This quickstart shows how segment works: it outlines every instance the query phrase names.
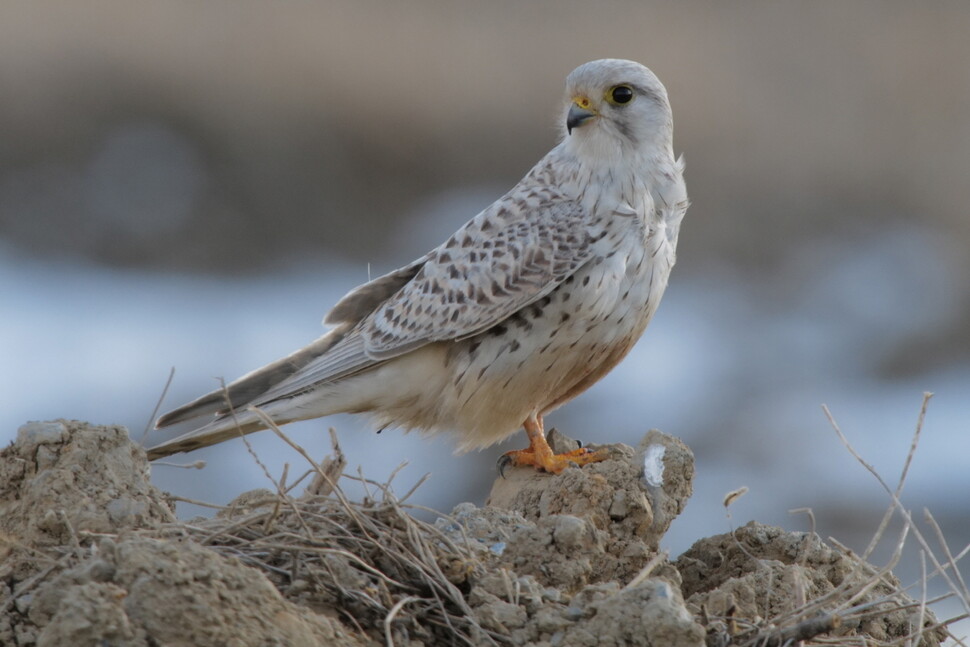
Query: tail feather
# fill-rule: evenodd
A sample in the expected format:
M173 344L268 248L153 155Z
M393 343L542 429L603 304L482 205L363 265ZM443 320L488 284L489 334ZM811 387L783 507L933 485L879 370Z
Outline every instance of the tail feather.
M216 390L160 416L156 422L155 427L162 428L206 415L226 415L235 410L243 409L249 403L301 369L314 359L325 353L344 336L347 327L339 327L330 331L309 345L283 358L247 374L220 389Z
M225 412L227 408L227 402L231 402L232 396L226 387L207 394L160 416L155 423L155 429L162 428L209 414L220 414Z
M160 416L154 427L161 428L209 415L216 415L215 419L194 430L146 450L151 460L177 453L190 451L221 442L241 435L263 430L266 426L258 416L247 408L252 402L326 352L345 336L349 326L344 325L333 329L309 345L283 358L243 376L224 387L214 391ZM272 417L280 424L292 421L295 412L284 407ZM262 406L263 410L269 413L274 409L275 400Z
M175 454L196 450L246 434L262 430L267 428L263 421L251 411L243 411L221 417L204 426L157 445L146 450L149 461Z

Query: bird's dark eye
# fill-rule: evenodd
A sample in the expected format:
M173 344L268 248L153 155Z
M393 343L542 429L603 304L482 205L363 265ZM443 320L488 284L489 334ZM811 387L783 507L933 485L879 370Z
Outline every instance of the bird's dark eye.
M625 104L630 102L634 97L634 91L629 85L619 85L614 87L610 90L609 97L611 103L618 104Z

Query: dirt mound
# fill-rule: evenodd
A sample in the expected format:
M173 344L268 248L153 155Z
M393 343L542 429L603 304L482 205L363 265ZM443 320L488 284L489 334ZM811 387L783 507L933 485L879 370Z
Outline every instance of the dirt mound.
M682 590L691 611L719 619L721 631L727 632L729 625L745 624L755 626L767 619L792 631L790 638L797 638L797 631L825 628L825 633L836 636L865 636L878 645L911 634L918 614L912 600L901 591L900 582L889 572L880 572L850 553L842 552L825 545L817 535L811 533L789 532L752 521L734 532L700 540L673 563L682 577ZM866 604L866 613L847 613L851 600L863 592L854 602ZM942 641L945 634L927 631L924 645ZM928 618L923 626L930 627L934 619ZM708 623L714 629L719 623Z
M941 634L911 626L917 616L929 628L935 621L930 614L917 615L893 578L810 535L750 524L729 535L702 540L673 563L657 550L659 541L690 495L694 457L680 441L651 430L637 448L609 446L609 460L552 476L515 468L496 481L486 507L462 504L433 523L419 521L386 485L369 483L376 495L363 503L349 502L324 469L313 491L298 498L267 491L248 492L212 519L187 523L176 520L167 497L150 485L144 452L129 441L125 429L61 421L24 425L15 443L0 453L0 644L21 646L280 645L540 645L548 647L773 644L820 634L861 636L878 644L922 632L923 644L938 644Z
M113 533L129 528L152 528L174 520L173 508L149 482L150 470L144 459L144 452L130 442L127 430L122 427L94 427L74 421L30 422L20 428L15 443L3 451L0 463L0 532L30 547L39 548L69 545L78 532Z

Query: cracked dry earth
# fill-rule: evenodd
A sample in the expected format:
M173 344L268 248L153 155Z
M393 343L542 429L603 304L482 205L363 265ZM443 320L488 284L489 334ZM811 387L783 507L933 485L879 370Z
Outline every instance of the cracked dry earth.
M839 591L875 602L894 592L891 575L860 592L871 574L857 562L808 533L794 533L752 522L732 534L703 539L673 562L658 552L659 540L690 497L694 468L692 452L678 440L651 430L637 448L608 445L609 459L554 476L516 468L497 480L483 508L466 502L432 523L415 521L389 492L383 501L347 502L338 490L328 495L295 499L263 491L247 493L211 520L179 521L169 498L151 485L144 450L131 442L124 428L63 420L23 425L14 443L0 452L0 646L310 646L533 645L562 647L763 644L783 644L773 619L785 618L793 627L808 620L797 610L815 599L839 604ZM912 632L913 611L886 602L886 613L829 623L824 634L879 645ZM935 633L927 632L920 644L939 644Z

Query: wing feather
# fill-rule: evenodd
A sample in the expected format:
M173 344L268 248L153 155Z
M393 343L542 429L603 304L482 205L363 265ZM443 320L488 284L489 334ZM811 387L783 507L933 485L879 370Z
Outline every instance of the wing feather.
M525 306L543 297L588 260L592 238L586 228L581 206L573 200L544 200L540 206L530 208L525 201L505 200L470 222L434 252L414 278L388 299L362 322L361 331L368 354L376 359L392 357L429 342L461 339L477 334L497 324Z
M431 254L427 254L404 267L379 277L353 290L341 299L331 310L324 319L324 324L334 324L347 323L354 325L370 314L385 301L410 281L427 261Z
M532 189L528 193L512 191L457 231L450 239L414 264L385 276L397 291L358 288L345 301L360 292L364 309L370 311L338 344L253 401L257 405L300 393L316 384L337 380L433 342L465 339L496 325L519 310L546 295L591 258L592 237L582 205L545 190ZM388 294L383 302L376 305L372 294Z

